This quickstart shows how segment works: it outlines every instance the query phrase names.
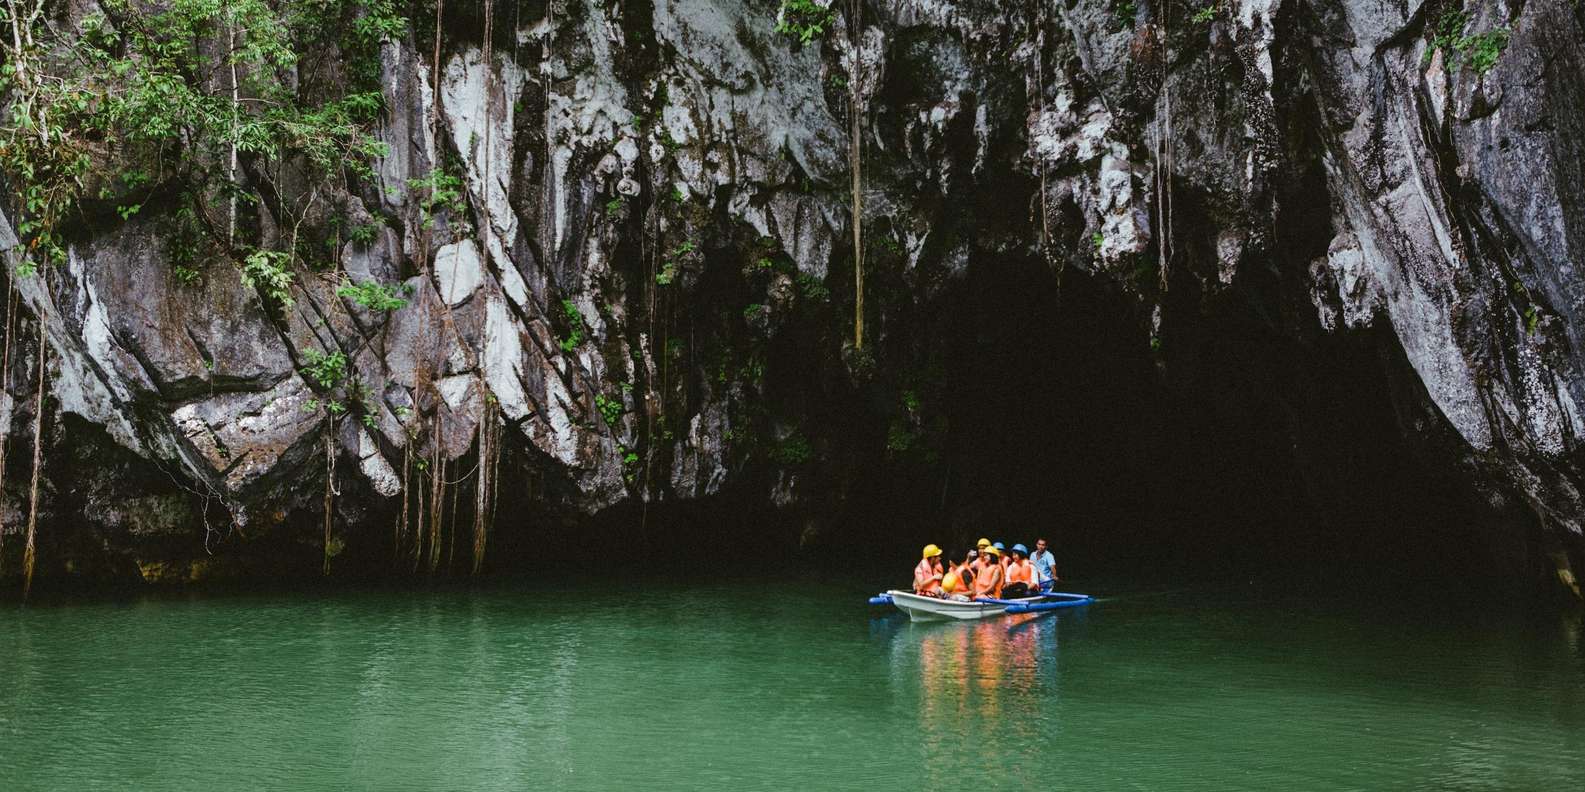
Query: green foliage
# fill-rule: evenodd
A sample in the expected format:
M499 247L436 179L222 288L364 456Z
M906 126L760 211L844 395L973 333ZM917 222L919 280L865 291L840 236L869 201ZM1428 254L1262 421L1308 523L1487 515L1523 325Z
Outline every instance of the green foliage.
M762 317L768 310L767 306L756 303L748 305L743 311L743 317L745 321L752 322L756 321Z
M361 246L366 246L372 243L378 236L383 223L376 220L372 222L358 225L348 230L347 235L348 240Z
M335 388L346 378L348 362L345 354L339 351L328 354L316 349L311 348L303 351L304 365L301 370L306 377L326 390Z
M1483 75L1495 66L1510 40L1511 30L1506 27L1496 28L1481 34L1465 35L1463 31L1470 21L1470 15L1465 11L1449 9L1439 17L1423 59L1423 64L1428 67L1436 51L1442 51L1450 69L1465 61L1478 74Z
M1216 5L1212 4L1199 9L1192 15L1191 20L1194 24L1205 24L1211 22L1216 18L1218 10Z
M805 273L800 273L797 278L798 287L805 299L816 302L824 302L829 300L830 294L829 288L824 284L823 280L811 274Z
M806 44L823 35L826 26L834 20L835 13L831 8L823 7L812 0L782 0L775 31L796 38L802 44Z
M596 406L608 426L617 427L624 412L624 407L621 400L609 397L603 394L597 394L595 400Z
M772 446L769 452L769 456L772 461L783 466L795 466L807 463L813 456L813 450L811 445L801 432L795 431Z
M661 286L669 286L674 282L678 274L680 264L679 259L693 252L696 246L690 241L686 241L670 251L655 279L657 284Z
M337 290L337 294L368 310L383 312L397 311L409 304L406 298L398 295L409 293L409 287L405 284L385 285L371 280L358 285L345 280Z
M433 225L434 217L437 209L445 209L454 214L460 214L465 208L464 184L461 178L436 167L423 177L408 180L408 186L411 190L424 192L420 205L420 212L423 226L430 229Z
M283 307L291 307L295 301L291 294L290 288L294 279L291 269L291 256L285 252L264 250L255 250L245 257L242 268L242 282L245 287L258 289L263 296Z
M585 324L581 313L572 299L562 299L561 304L562 312L568 324L570 334L559 341L558 347L565 353L570 353L581 343L584 337Z
M1112 7L1115 24L1119 31L1130 30L1134 27L1137 17L1138 10L1136 0L1114 0Z
M613 221L620 219L624 206L624 200L619 196L613 198L606 202L605 209L608 218Z
M1098 251L1102 248L1105 240L1104 234L1098 231L1092 234L1091 240L1095 249Z
M901 421L894 420L889 426L886 447L889 452L896 453L903 453L913 448L918 439L917 435L913 432Z
M0 169L17 188L20 212L15 223L28 251L28 266L62 260L64 253L58 229L89 197L108 201L124 220L146 208L145 200L130 193L163 185L191 205L212 205L217 196L243 206L254 205L268 191L283 211L294 211L276 178L305 191L322 182L372 175L370 160L386 152L370 131L383 108L377 73L379 42L406 31L390 0L104 0L76 26L62 25L47 0L16 0L0 8L0 26L11 32L0 43L0 89L8 111L0 125ZM375 63L375 75L343 90L304 77L305 60L315 57ZM252 160L252 166L235 177L223 164L234 150ZM227 228L227 218L208 218L205 229ZM241 101L233 101L230 75L234 72ZM179 273L196 273L198 268L183 262ZM93 195L85 194L91 183L102 187Z

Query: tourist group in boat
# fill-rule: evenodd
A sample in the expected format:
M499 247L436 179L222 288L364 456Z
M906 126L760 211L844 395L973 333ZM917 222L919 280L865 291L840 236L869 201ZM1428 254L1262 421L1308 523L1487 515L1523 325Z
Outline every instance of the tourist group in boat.
M1045 539L1037 539L1033 554L1022 543L1006 548L1003 543L981 538L975 548L967 551L960 563L953 563L935 543L923 547L922 559L914 570L913 590L915 594L963 602L984 598L1009 599L1034 596L1051 591L1053 584L1059 580L1055 568L1055 561Z

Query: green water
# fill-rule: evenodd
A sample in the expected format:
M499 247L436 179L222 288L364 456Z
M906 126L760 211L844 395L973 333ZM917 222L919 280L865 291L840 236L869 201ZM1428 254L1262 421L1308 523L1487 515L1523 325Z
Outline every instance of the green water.
M1387 610L1362 602L1326 607L1226 591L1113 591L1090 611L933 626L871 616L860 585L648 588L642 597L595 591L466 590L242 596L45 605L0 610L0 789L370 790L947 789L974 779L975 789L1578 789L1585 785L1585 661L1579 617L1457 610L1441 605Z

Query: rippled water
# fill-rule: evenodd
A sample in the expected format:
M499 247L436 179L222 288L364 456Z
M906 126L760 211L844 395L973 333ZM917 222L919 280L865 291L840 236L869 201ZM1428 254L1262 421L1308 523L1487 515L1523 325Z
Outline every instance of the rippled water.
M643 593L494 590L262 595L38 606L0 611L0 789L818 789L1071 788L1094 789L1578 789L1585 784L1585 655L1578 616L1532 617L1440 607L1381 611L1364 603L1321 606L1313 600L1273 601L1226 591L1099 591L1111 597L1088 610L965 624L912 625L896 617L872 618L862 585L647 588Z

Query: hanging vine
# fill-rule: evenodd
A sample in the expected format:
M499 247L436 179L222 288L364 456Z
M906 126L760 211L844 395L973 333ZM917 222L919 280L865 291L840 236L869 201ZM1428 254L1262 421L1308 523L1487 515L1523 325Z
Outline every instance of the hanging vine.
M23 561L23 598L27 597L30 591L36 562L36 534L39 488L42 465L42 432L44 417L45 374L48 347L42 322L38 323L38 348L35 399L33 449L33 466L30 486L28 514Z
M862 351L864 338L864 251L862 240L863 195L862 190L862 104L860 92L862 83L861 18L862 0L848 0L848 28L852 73L848 82L850 127L849 154L853 247L855 274L854 348Z

